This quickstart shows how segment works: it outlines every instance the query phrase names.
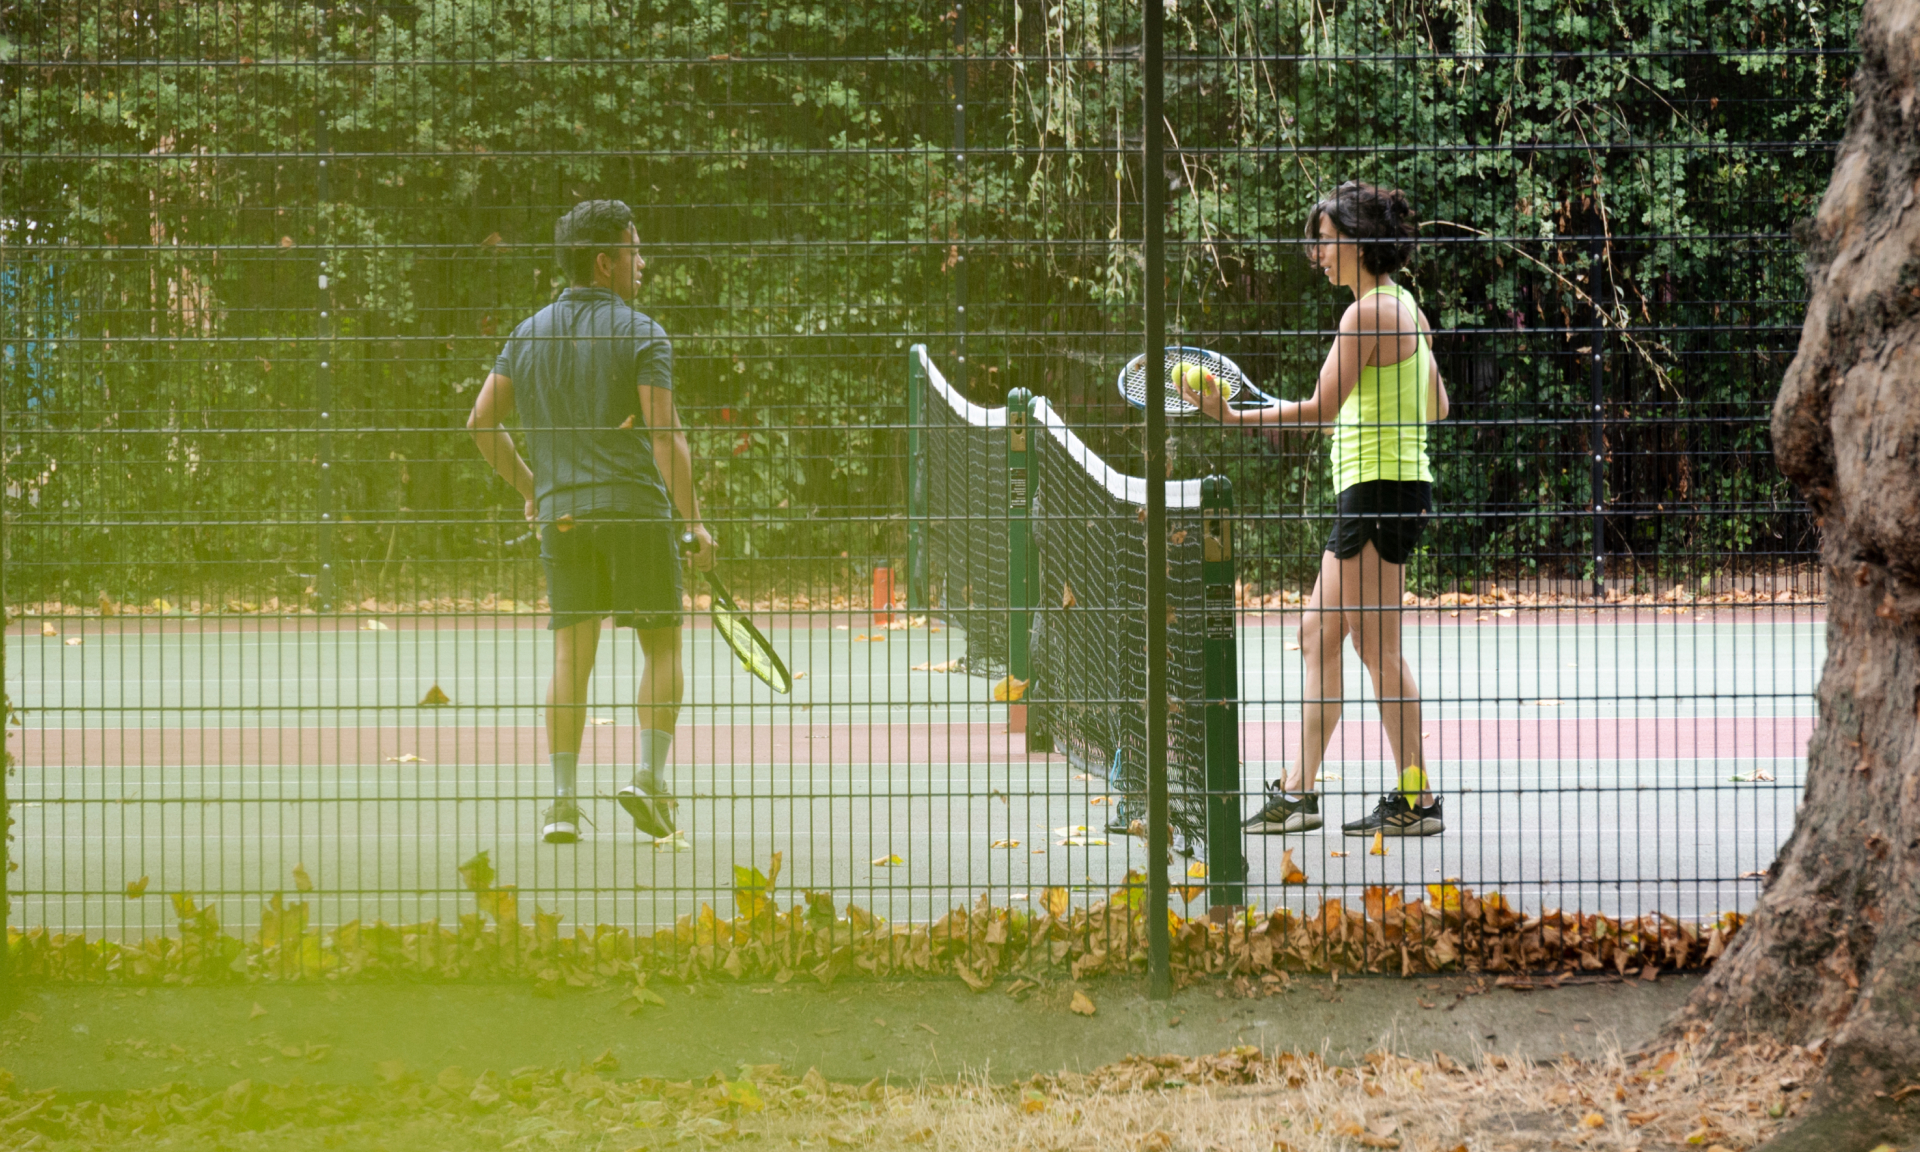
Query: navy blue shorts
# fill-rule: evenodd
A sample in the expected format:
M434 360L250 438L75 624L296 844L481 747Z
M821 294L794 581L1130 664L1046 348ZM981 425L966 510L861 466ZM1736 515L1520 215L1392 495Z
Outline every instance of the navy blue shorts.
M612 616L616 626L647 630L678 627L682 614L681 564L672 521L617 512L598 512L566 522L570 527L552 523L541 525L541 555L547 579L551 631Z
M1343 560L1356 557L1370 540L1383 560L1396 565L1405 564L1419 541L1432 509L1432 484L1422 481L1379 480L1360 482L1340 492L1337 498L1337 516L1325 549Z

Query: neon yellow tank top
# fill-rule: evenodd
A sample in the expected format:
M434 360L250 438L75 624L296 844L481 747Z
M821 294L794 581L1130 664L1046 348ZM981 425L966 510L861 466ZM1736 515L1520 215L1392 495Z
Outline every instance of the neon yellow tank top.
M1338 412L1332 447L1332 472L1336 493L1363 482L1376 480L1433 481L1426 449L1428 384L1434 361L1430 343L1421 332L1413 355L1389 366L1363 366L1356 385ZM1372 291L1396 296L1417 325L1419 312L1412 293L1397 284L1384 284Z

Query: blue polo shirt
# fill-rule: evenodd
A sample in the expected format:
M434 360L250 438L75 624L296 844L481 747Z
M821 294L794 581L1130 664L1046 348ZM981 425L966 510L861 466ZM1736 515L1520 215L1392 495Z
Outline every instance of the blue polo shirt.
M639 405L637 386L672 389L672 346L660 326L605 288L570 287L553 303L516 326L493 369L510 380L534 479L538 512L543 522L600 511L669 519L674 513L654 456L648 427Z

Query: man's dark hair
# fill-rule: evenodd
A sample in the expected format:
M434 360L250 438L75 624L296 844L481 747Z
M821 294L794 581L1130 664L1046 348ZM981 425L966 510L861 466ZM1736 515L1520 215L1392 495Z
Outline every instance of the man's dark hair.
M1312 207L1307 223L1307 238L1318 241L1320 219L1329 217L1341 236L1357 241L1363 267L1376 276L1391 274L1406 266L1413 258L1418 220L1406 195L1400 189L1386 189L1361 181L1347 181Z
M634 218L630 208L620 200L590 200L579 203L556 222L554 239L556 259L572 284L584 285L592 283L595 258L598 253L612 250L625 242Z

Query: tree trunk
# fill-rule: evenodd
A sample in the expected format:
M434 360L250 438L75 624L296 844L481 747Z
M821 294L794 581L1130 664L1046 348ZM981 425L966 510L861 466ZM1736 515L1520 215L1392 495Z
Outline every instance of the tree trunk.
M1783 1134L1770 1148L1864 1149L1920 1131L1920 1093L1898 1102L1891 1095L1920 1079L1920 676L1920 94L1920 0L1869 0L1864 10L1861 69L1851 82L1855 103L1827 193L1812 227L1804 231L1812 296L1799 348L1776 404L1772 430L1779 465L1804 493L1821 528L1829 597L1826 665L1818 692L1819 719L1808 749L1807 786L1792 835L1773 864L1753 918L1674 1024L1726 1041L1758 1035L1793 1044L1825 1044L1826 1066L1807 1121Z

